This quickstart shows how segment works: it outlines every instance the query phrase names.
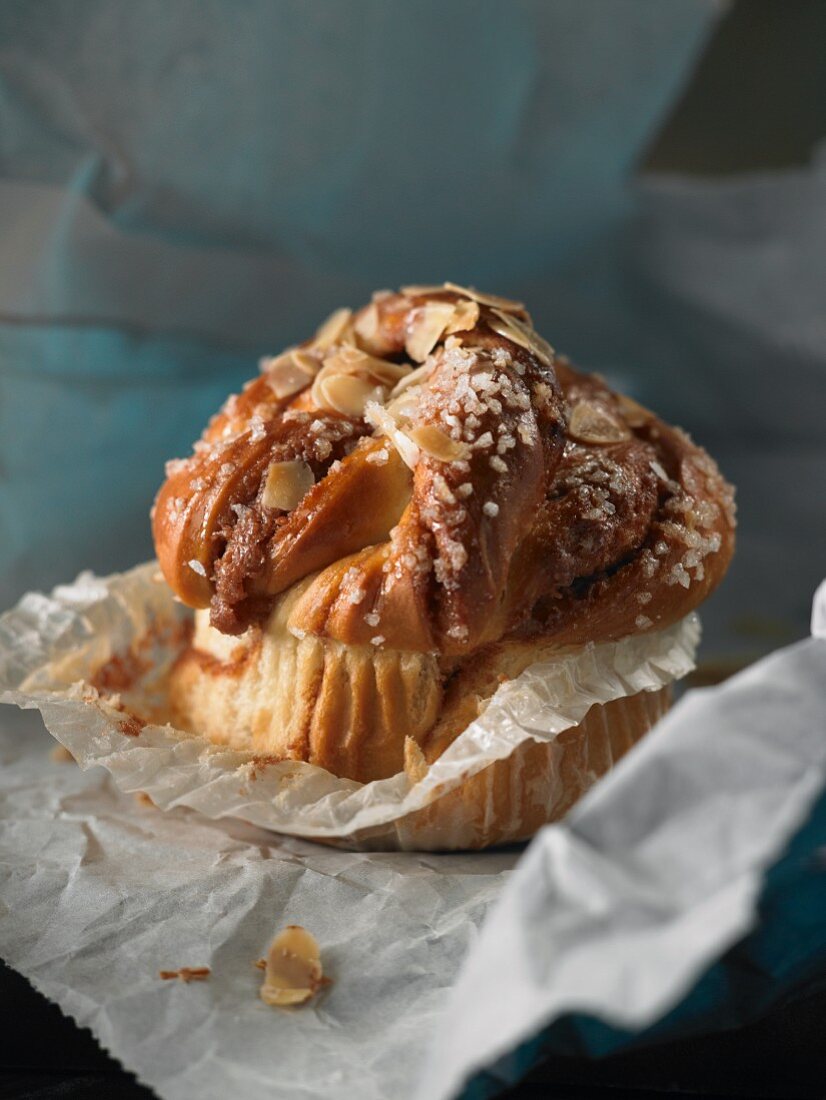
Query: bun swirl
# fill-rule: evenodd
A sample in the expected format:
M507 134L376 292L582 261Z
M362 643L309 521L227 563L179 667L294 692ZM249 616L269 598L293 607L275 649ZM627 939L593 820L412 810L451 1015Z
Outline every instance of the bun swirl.
M237 634L266 618L277 596L310 574L318 574L293 612L292 628L354 645L373 644L461 658L509 634L555 636L566 643L604 640L670 623L700 602L721 578L733 550L733 495L711 459L685 435L592 376L580 375L535 334L522 305L444 286L381 295L355 316L339 310L308 344L262 364L262 372L213 419L190 459L171 464L154 509L153 528L161 568L179 598L195 607L211 606L211 621L222 633Z
M734 494L709 456L686 435L596 377L579 373L537 334L522 304L448 284L378 293L364 309L336 311L309 342L261 363L261 372L212 419L190 458L170 463L153 512L153 532L162 572L179 598L197 609L195 638L172 678L176 722L219 742L313 763L362 782L395 774L413 759L426 768L467 727L502 680L561 649L661 629L684 617L712 591L725 572L734 549ZM479 844L526 834L536 817L557 812L532 800L529 818L479 836ZM633 715L634 738L642 735L666 703L657 708L616 703L606 714ZM582 723L577 744L587 756L591 725Z

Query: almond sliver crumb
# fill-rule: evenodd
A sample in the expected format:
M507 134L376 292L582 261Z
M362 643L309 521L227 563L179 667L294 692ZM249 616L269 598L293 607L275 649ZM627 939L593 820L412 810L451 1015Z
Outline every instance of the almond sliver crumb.
M194 981L205 981L211 976L211 970L209 967L183 967L173 970L163 970L159 971L159 977L163 980L181 979L185 984Z
M318 943L308 931L299 925L289 925L274 938L268 950L265 963L265 978L260 990L261 1000L270 1005L284 1007L302 1004L311 999L324 983Z

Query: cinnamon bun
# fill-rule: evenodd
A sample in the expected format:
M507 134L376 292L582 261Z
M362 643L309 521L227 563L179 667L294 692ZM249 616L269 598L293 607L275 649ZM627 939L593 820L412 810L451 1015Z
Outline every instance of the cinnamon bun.
M336 311L308 342L262 362L260 373L212 419L190 458L170 463L153 511L153 531L161 570L178 597L196 610L193 641L173 671L171 696L177 722L215 742L318 765L340 776L366 783L431 764L477 715L502 681L560 650L662 629L688 614L714 589L727 569L734 547L733 492L710 457L685 434L593 375L579 373L537 333L523 304L449 284L377 293L364 309ZM527 835L570 804L593 778L649 728L666 704L633 698L595 709L565 740L587 756L594 728L623 730L607 760L568 778L569 796L544 808L533 785L529 810L505 829L487 829L480 844ZM529 774L546 776L551 755L536 744ZM475 796L471 785L440 812L467 812ZM492 766L506 787L513 761Z

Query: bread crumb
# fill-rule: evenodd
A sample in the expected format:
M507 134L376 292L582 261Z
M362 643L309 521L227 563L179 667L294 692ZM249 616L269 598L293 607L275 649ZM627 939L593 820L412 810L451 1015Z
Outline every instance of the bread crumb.
M163 980L179 979L185 983L196 981L205 981L211 976L211 969L208 967L182 967L175 970L163 970L159 971L159 977Z

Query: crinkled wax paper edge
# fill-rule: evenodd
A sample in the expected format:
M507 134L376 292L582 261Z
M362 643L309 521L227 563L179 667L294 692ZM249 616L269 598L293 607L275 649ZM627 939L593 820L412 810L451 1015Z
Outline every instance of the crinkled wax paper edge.
M643 1031L681 1002L705 970L758 924L760 892L766 876L808 817L826 780L826 761L818 713L809 701L794 738L774 720L759 728L752 699L755 689L773 691L778 709L792 704L804 684L810 700L816 696L826 655L826 637L813 631L813 637L772 653L718 686L689 694L664 718L659 736L645 740L638 753L581 800L566 820L546 826L533 840L464 961L445 1016L446 1026L435 1036L415 1095L418 1100L444 1100L458 1095L473 1076L532 1041L568 1013L581 1013L625 1031ZM630 838L621 828L629 806L656 785L675 788L684 771L682 806L666 797ZM693 780L709 762L709 746L717 741L739 781L731 789L715 780L699 786ZM763 799L762 831L736 834L737 800ZM533 929L554 947L556 965L543 972L525 941ZM680 851L708 851L692 873L681 874ZM670 837L670 851L656 837L664 822L682 820L681 834ZM494 988L482 989L489 975L500 975L495 988L499 1009L479 1024ZM608 961L597 954L608 929L621 933ZM698 823L717 820L719 849L713 850ZM555 935L555 920L559 930L577 928L577 939L561 947ZM521 982L519 1011L502 1012L502 1005L513 1005ZM622 837L623 853L605 839L612 835ZM633 958L644 938L649 946L643 958ZM707 812L701 800L711 791Z
M692 670L700 628L695 614L662 631L583 648L533 666L499 689L481 716L472 723L414 785L405 774L363 785L336 777L316 766L290 761L259 767L254 754L218 747L168 726L147 725L137 738L121 731L124 715L110 701L96 696L85 681L102 663L143 636L152 625L178 626L190 613L173 600L170 590L158 580L154 561L104 579L83 573L73 585L57 587L51 595L31 594L0 618L0 701L40 710L50 733L70 750L82 767L103 765L123 791L145 790L162 809L182 804L214 818L233 816L265 828L308 838L344 838L357 831L391 824L449 792L458 783L511 752L527 738L548 742L581 720L592 705L663 687Z

